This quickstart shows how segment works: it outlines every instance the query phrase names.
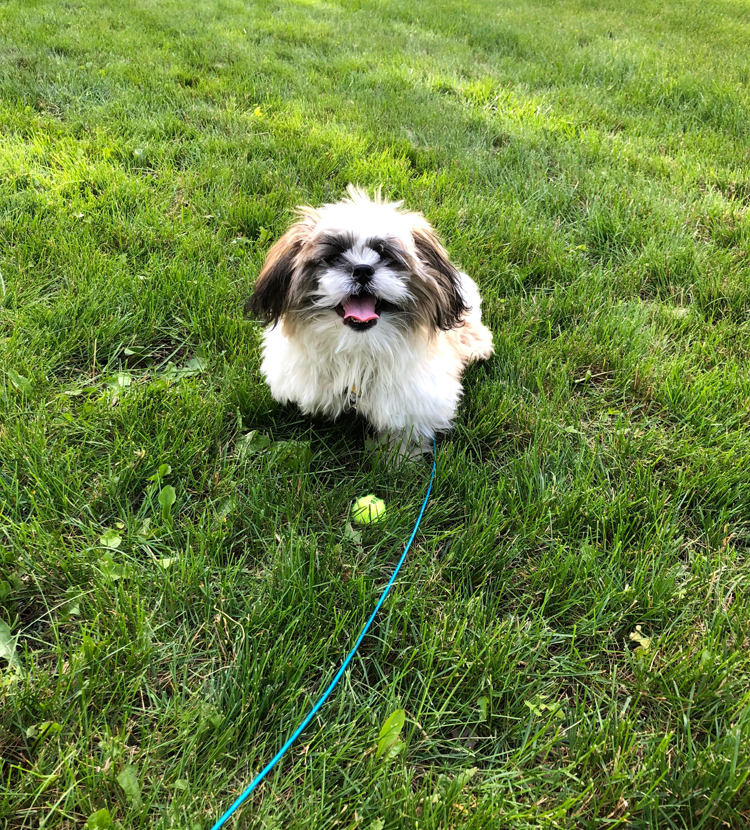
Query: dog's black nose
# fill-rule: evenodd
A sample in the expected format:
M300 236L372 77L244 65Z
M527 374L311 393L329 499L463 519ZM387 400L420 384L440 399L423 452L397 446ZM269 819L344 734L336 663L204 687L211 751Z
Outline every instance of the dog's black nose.
M356 265L352 270L352 277L361 285L365 285L372 277L374 273L374 270L372 266L365 264Z

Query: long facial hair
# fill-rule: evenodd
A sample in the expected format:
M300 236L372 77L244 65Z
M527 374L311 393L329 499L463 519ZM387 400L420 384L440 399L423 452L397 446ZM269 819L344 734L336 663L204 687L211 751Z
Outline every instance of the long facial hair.
M348 199L317 209L306 207L299 208L299 220L271 247L246 308L250 313L270 324L282 322L292 333L307 325L317 329L328 325L340 331L342 327L374 343L383 339L385 323L391 335L423 329L427 335L459 326L467 307L459 289L460 275L432 228L422 215L401 210L401 203L386 203L377 194L373 201L362 191L350 186Z

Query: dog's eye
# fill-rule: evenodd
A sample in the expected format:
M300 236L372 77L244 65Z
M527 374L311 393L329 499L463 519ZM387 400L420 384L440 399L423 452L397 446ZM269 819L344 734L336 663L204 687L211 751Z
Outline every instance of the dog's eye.
M371 248L378 256L382 265L387 265L393 262L392 257L387 254L385 247L382 243L374 243Z
M393 246L382 240L374 239L368 242L368 247L378 255L382 264L386 265L403 264L400 259Z

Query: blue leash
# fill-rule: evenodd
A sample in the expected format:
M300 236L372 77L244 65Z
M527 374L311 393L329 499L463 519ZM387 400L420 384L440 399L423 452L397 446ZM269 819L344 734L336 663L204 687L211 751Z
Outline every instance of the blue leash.
M321 708L335 687L353 658L396 579L415 537L421 522L431 491L436 470L436 445L433 437L433 461L432 470L426 494L411 535L389 581L379 599L372 613L363 628L353 647L330 684L304 720L267 765L213 826L210 830L219 830L252 793L283 756Z

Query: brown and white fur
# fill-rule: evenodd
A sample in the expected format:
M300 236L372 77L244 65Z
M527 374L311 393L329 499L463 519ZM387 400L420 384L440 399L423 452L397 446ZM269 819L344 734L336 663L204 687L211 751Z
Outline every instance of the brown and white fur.
M468 362L487 358L493 353L492 334L481 321L480 296L474 280L454 267L427 220L419 213L404 211L401 202L387 204L378 195L372 200L361 190L349 185L348 197L337 203L299 209L300 218L271 249L246 308L270 324L264 334L262 372L277 402L296 402L304 413L336 417L353 407L373 425L380 437L403 447L412 442L423 449L431 448L433 435L451 428L462 391L461 376Z

